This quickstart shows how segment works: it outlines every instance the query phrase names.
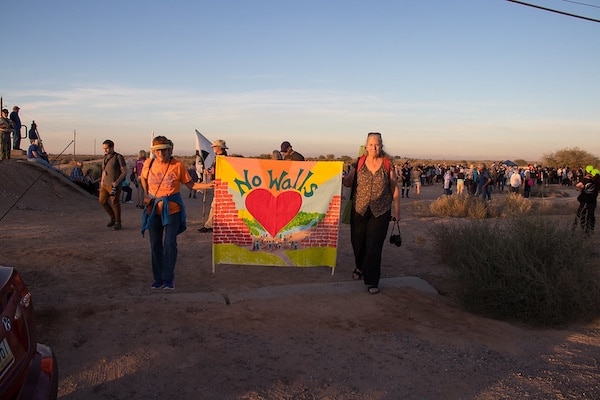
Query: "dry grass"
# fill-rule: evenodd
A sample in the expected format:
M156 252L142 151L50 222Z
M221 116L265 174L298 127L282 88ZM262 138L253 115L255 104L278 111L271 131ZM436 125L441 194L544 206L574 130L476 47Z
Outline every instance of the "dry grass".
M455 273L459 299L466 309L488 317L518 321L538 326L556 326L597 317L600 309L600 278L598 266L598 256L594 251L591 242L578 231L572 232L570 224L558 224L555 218L541 217L528 217L521 215L515 218L499 219L494 222L486 220L470 220L465 223L452 223L436 224L432 231L438 244L436 248Z

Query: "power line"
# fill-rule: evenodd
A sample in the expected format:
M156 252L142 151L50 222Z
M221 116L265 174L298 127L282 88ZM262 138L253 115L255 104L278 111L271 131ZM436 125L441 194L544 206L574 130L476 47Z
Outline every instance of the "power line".
M596 8L600 8L600 6L591 4L585 3L569 0L562 0L562 1L575 4L591 7Z
M600 20L587 17L573 14L544 7L527 3L521 1L515 0L506 0L508 1L535 8L564 15L582 19L594 22L600 23Z

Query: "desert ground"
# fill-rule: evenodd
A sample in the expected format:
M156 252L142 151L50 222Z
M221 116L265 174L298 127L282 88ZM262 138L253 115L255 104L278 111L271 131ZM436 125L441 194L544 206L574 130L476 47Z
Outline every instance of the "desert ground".
M66 400L97 399L342 399L600 399L600 322L573 325L563 329L539 329L483 318L463 311L456 302L450 272L436 254L429 228L446 220L427 216L422 210L443 192L440 185L424 186L422 196L402 200L402 248L386 243L382 267L381 294L369 295L362 282L352 281L353 260L347 225L340 225L337 265L333 274L331 268L292 268L220 265L212 272L211 234L198 233L204 216L202 195L195 199L186 197L189 229L179 236L179 253L174 291L152 290L149 243L140 233L140 210L134 204L123 204L123 231L107 229L108 218L95 199L60 177L24 161L13 160L0 162L0 264L17 268L31 290L36 311L38 340L51 346L57 354L60 374L58 398ZM553 200L563 202L563 209L576 211L575 191L571 197Z

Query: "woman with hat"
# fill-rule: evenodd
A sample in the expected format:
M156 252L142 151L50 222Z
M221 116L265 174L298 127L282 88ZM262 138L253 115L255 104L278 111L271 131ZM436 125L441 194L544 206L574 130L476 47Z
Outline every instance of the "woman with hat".
M152 269L154 280L151 286L152 289L159 289L174 290L174 271L177 255L177 235L186 230L186 212L180 192L181 183L194 191L210 188L211 184L194 182L182 162L173 158L173 143L164 136L156 136L152 141L151 149L155 157L146 160L143 166L141 176L141 183L149 197L149 203L143 213L142 226L142 234L148 229L151 248Z

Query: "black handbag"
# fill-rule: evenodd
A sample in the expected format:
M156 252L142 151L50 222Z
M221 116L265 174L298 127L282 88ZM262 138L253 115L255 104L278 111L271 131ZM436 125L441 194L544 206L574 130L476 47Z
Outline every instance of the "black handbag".
M390 243L395 245L399 248L402 244L402 239L398 221L394 221L389 241L390 241ZM397 231L397 233L394 232Z

